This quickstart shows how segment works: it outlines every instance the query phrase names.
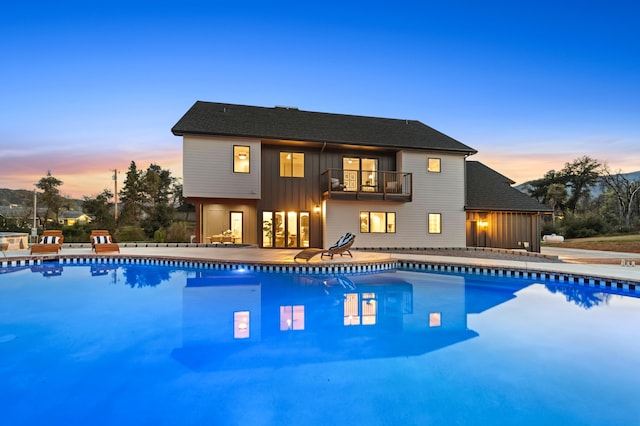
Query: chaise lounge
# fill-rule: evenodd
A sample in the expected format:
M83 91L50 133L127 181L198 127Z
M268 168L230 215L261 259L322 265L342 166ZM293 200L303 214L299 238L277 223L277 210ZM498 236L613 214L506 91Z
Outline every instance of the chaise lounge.
M103 230L94 230L91 234L91 240L92 248L96 253L111 252L120 252L118 244L113 242L112 238L109 231Z
M30 250L30 254L38 253L43 254L47 254L56 253L62 248L62 244L64 240L64 237L61 230L44 230L40 243L32 244Z
M355 240L355 235L349 232L344 235L333 245L327 249L309 248L303 250L294 256L294 261L301 259L306 260L307 264L310 259L319 254L324 258L324 256L329 256L332 260L334 255L339 254L342 256L346 253L351 257L353 257L350 251L350 249Z

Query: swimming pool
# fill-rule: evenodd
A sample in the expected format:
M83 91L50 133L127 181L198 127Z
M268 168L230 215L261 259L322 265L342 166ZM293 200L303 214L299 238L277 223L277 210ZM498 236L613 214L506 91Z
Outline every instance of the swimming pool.
M640 299L595 289L529 279L400 271L367 274L319 275L230 270L226 271L186 267L114 264L67 265L45 263L0 274L0 417L2 424L183 424L331 424L406 425L447 424L635 424L640 417L638 360L640 356Z

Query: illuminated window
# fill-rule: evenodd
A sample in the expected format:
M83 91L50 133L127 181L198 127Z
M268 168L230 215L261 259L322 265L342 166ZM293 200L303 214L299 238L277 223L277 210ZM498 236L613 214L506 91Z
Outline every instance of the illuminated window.
M249 146L240 146L234 145L233 150L233 171L236 173L250 173L250 150Z
M428 162L427 171L431 173L440 173L441 171L441 159L439 158L428 158Z
M234 339L246 339L250 337L250 315L249 311L239 311L234 313Z
M429 213L428 216L428 233L433 234L438 234L442 232L441 225L441 214L439 213Z
M280 177L304 177L304 153L284 152L280 152Z
M299 330L304 330L305 325L304 322L304 305L297 305L293 306L280 306L280 331Z
M360 212L360 232L365 233L396 233L396 216L395 212Z

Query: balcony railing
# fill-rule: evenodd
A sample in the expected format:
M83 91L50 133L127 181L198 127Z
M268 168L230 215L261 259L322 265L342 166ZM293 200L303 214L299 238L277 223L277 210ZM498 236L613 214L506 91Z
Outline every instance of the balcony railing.
M408 202L412 201L412 173L385 171L373 171L334 169L329 169L321 174L321 189L325 199L383 200Z

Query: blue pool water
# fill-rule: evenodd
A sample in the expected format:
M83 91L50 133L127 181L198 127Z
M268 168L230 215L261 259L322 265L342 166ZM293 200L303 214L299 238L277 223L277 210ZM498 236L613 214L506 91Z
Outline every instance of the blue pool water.
M640 418L640 342L640 299L589 289L522 279L396 271L369 275L321 276L133 265L71 265L46 264L0 274L0 425L282 425L368 425L497 424L636 425Z

